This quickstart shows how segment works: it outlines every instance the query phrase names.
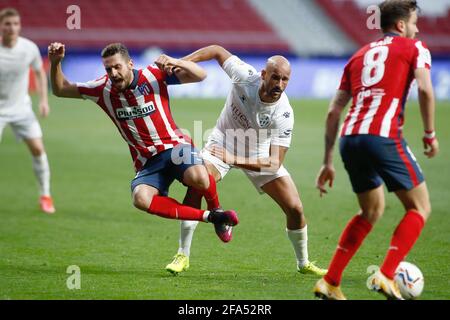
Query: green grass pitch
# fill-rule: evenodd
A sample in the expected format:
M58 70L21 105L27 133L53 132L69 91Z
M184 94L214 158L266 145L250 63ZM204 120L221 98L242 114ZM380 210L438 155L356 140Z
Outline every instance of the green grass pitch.
M140 212L132 207L129 184L134 174L128 148L111 122L100 109L90 102L50 98L52 110L50 117L41 121L52 174L52 187L57 213L51 216L40 213L37 203L38 193L31 166L31 159L24 144L17 143L10 129L5 130L0 147L0 299L287 299L313 299L312 288L317 278L297 274L293 250L286 236L284 214L266 195L260 196L242 172L232 171L218 186L223 207L236 209L240 216L240 225L235 228L233 242L224 245L216 236L211 225L202 224L197 229L192 248L190 270L174 278L163 269L177 251L179 222L160 218ZM335 154L337 177L332 193L321 199L314 187L314 179L322 161L324 122L328 101L292 101L296 121L293 142L285 163L300 191L308 221L310 259L325 267L329 263L341 232L347 222L357 211L358 207L339 156ZM442 151L436 159L428 160L422 153L422 127L418 105L412 102L408 105L405 135L426 176L431 194L433 213L420 238L407 259L420 267L425 277L425 289L421 299L450 299L450 243L449 196L450 174L448 168L450 157L450 102L442 102L437 105L437 129ZM343 290L349 299L381 299L366 288L366 267L382 263L392 232L404 213L399 203L392 195L388 195L385 215L367 239L344 273ZM193 132L193 121L202 121L203 131L213 127L223 105L223 100L193 100L173 99L172 108L177 124ZM68 290L66 268L75 264L81 268L81 290ZM186 188L175 182L170 195L181 201Z

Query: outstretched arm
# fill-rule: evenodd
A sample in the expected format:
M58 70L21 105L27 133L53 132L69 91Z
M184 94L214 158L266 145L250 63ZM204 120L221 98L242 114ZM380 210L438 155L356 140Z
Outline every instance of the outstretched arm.
M436 138L435 129L435 101L431 78L430 70L425 68L420 68L415 70L415 77L417 81L418 87L418 91L420 108L425 132L425 135L423 139L425 151L424 153L430 158L434 157L439 151L439 146L438 142Z
M166 55L162 53L155 62L159 69L166 72L169 76L175 74L181 83L188 83L199 82L205 79L207 75L206 71L194 62L182 60L183 59L176 59Z
M65 48L64 44L58 43L52 43L48 48L48 56L51 63L51 68L50 75L53 94L59 97L76 98L83 99L76 85L69 82L65 77L62 71L61 61L62 61L65 55Z
M339 126L340 116L343 110L352 97L349 92L342 90L338 90L335 96L331 101L326 121L325 148L325 153L323 163L316 180L316 186L320 192L320 196L328 191L324 188L328 181L330 188L332 186L335 175L335 170L333 164L333 151L338 132Z
M215 59L221 67L228 58L232 56L232 54L224 48L218 45L212 45L200 49L182 58L182 60L197 62L207 61Z

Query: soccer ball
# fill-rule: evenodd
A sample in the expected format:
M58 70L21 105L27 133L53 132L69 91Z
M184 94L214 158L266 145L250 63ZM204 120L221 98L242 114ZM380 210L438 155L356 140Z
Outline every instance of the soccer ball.
M401 262L396 270L395 277L394 279L398 285L403 298L407 300L415 299L419 297L423 291L424 285L424 278L422 273L420 269L415 265L411 263L403 261Z

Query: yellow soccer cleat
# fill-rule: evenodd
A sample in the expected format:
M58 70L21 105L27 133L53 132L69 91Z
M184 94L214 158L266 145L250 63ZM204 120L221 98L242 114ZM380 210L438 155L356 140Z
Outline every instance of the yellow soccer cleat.
M189 257L181 253L177 253L174 257L174 259L171 263L166 266L166 270L174 275L177 275L182 272L187 270L189 267Z
M388 300L404 300L401 294L398 286L395 281L390 279L383 275L381 271L378 270L367 279L367 285L369 289L380 293L384 295Z
M315 265L315 261L313 262L308 262L305 266L301 267L297 267L298 271L299 272L303 274L308 274L320 276L324 276L327 272L328 271L327 269L323 269Z
M347 300L343 293L342 292L339 286L338 287L331 285L330 284L326 282L324 278L321 278L316 284L313 290L316 297L322 300Z

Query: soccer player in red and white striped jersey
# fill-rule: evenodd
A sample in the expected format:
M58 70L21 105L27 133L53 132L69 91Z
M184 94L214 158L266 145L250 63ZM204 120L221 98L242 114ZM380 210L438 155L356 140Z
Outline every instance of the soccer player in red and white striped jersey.
M418 33L417 22L417 2L413 0L388 0L380 4L381 22L384 37L361 48L350 60L346 66L339 89L330 106L326 126L326 144L324 161L316 182L321 195L326 192L326 182L331 188L335 175L333 164L333 150L339 126L340 115L351 98L353 102L341 128L340 149L342 158L360 205L360 211L347 225L341 236L339 243L326 275L316 285L314 289L316 296L327 299L346 299L340 288L342 273L349 262L384 211L385 200L382 183L385 183L389 192L394 192L402 203L406 213L394 232L386 257L380 269L368 278L369 289L377 291L392 299L403 299L394 280L395 270L412 248L431 212L428 190L421 169L403 137L402 131L407 97L412 81L417 80L421 113L425 131L423 140L426 154L430 159L438 153L439 148L435 133L434 115L435 105L430 73L431 65L431 55L425 44L414 37Z
M83 83L72 84L65 77L62 71L61 62L65 54L65 46L60 43L52 43L48 48L51 65L51 78L53 93L60 97L89 99L98 104L113 122L128 145L137 173L131 184L134 205L139 209L165 218L184 220L195 220L213 223L219 237L225 242L227 236L224 225L235 225L239 222L235 211L224 211L220 208L215 181L208 173L197 150L192 144L190 138L181 133L173 119L169 104L168 85L202 81L206 76L206 72L195 63L175 59L162 54L156 61L156 65L139 70L133 69L133 62L126 47L119 43L110 44L102 50L102 60L107 74L99 79ZM183 205L168 196L169 187L175 179L199 191L206 199L209 210L202 210Z

